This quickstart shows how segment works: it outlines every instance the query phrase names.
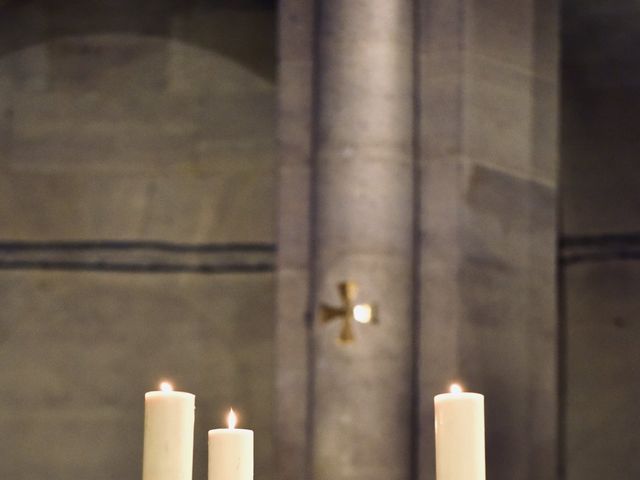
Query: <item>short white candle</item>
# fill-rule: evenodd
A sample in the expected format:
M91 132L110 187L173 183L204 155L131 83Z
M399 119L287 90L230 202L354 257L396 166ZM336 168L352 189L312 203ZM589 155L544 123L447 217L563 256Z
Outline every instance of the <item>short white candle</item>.
M209 449L208 480L253 480L253 430L235 428L237 420L235 412L231 409L228 416L228 428L214 429L208 432Z
M435 417L436 451L436 464L437 480L485 480L485 450L484 427L484 396L477 393L463 392L459 385L453 384L449 393L437 395L434 399Z
M146 392L145 397L145 416L143 466L143 480L192 480L194 422L195 416L195 396L190 393L173 391L171 384L163 382L160 391Z

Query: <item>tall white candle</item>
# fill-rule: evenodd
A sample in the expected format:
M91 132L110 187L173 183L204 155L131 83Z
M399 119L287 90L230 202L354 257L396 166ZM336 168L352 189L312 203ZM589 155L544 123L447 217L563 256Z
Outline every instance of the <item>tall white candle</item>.
M228 429L213 429L208 432L209 448L208 480L253 480L253 430L235 428L237 418L232 408L228 416Z
M171 384L163 382L160 391L146 392L145 397L145 416L143 470L143 480L192 480L194 422L195 416L195 396L190 393L173 391Z
M477 393L463 392L459 385L455 384L451 386L451 393L440 394L434 397L435 417L436 451L436 464L437 480L485 480L484 402L484 396Z

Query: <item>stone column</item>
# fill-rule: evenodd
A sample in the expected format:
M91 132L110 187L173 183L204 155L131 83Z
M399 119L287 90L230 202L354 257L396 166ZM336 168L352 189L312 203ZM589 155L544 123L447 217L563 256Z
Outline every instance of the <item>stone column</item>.
M308 397L309 384L308 347L310 338L309 291L310 278L309 251L311 168L310 162L311 140L311 121L313 54L312 56L313 0L281 0L279 4L278 127L279 150L278 187L278 236L276 319L276 384L275 427L276 477L280 480L299 480L307 475L309 450L308 441L309 424Z
M336 284L350 278L361 286L360 299L379 303L381 324L374 326L356 325L356 342L346 346L337 344L339 325L315 325L314 344L315 351L312 450L312 473L315 480L365 479L370 480L406 480L409 476L410 462L411 362L413 221L412 154L412 2L405 0L329 0L320 2L317 37L315 136L315 165L314 284L315 302L338 302Z

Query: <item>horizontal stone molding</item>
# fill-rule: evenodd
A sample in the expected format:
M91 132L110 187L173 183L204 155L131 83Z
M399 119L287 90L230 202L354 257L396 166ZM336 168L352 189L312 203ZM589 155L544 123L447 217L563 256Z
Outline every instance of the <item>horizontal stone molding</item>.
M584 235L569 235L561 238L559 244L559 261L561 265L568 266L583 263L588 263L612 261L640 260L640 232L634 232L630 233Z
M138 273L192 273L201 274L270 272L274 270L276 248L274 244L266 243L208 243L198 244L155 241L123 241L89 240L87 241L58 241L44 242L22 241L8 241L0 242L0 270L44 270L89 271Z

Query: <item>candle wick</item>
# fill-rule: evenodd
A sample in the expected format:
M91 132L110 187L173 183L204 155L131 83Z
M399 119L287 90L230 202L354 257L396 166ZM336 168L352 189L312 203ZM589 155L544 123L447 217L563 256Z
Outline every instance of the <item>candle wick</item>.
M162 382L160 385L160 390L163 392L169 392L173 391L173 386L168 382Z

